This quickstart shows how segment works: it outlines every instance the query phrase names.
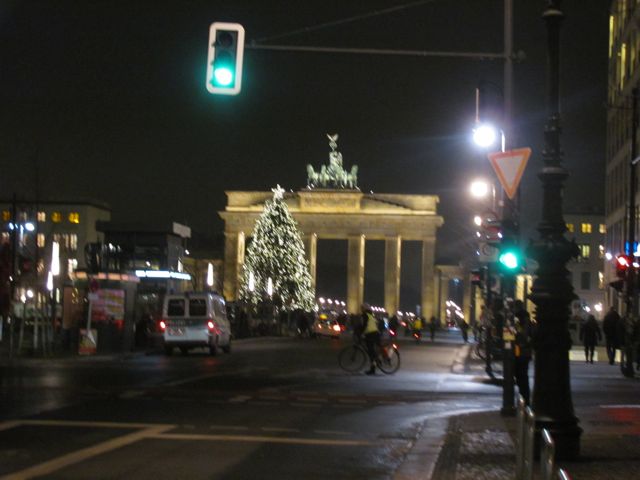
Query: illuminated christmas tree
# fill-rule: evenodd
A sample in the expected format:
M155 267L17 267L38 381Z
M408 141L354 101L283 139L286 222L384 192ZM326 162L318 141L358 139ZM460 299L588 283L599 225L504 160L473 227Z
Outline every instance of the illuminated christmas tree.
M240 289L240 297L254 306L270 295L277 307L286 310L302 309L309 312L315 304L315 294L312 289L308 262L299 230L283 199L284 190L278 185L274 190L273 199L266 202L263 212L256 222L252 239L247 249Z

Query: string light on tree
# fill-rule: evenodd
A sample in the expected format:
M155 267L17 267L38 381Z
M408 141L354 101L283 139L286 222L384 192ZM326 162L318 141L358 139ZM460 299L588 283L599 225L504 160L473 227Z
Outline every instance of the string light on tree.
M300 232L295 221L289 211L284 198L285 191L279 185L272 189L273 198L265 203L264 210L255 223L252 239L247 249L240 289L240 297L251 305L257 305L263 298L269 287L269 280L271 280L272 296L278 299L278 305L287 310L301 309L309 311L313 308L315 296L311 286L311 277Z

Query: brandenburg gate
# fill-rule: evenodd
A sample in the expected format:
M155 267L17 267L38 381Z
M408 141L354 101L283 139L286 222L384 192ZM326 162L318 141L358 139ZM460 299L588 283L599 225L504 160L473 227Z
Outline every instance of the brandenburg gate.
M426 195L362 193L357 187L357 166L348 172L342 168L342 156L336 149L337 135L329 136L331 142L330 165L316 172L308 165L308 187L296 192L284 194L284 200L302 233L313 285L315 288L317 243L319 239L344 239L348 240L347 269L347 309L349 313L358 313L363 300L365 267L365 240L385 240L384 288L384 307L389 312L396 312L399 306L402 241L422 241L422 273L421 300L422 314L427 318L436 314L435 261L436 231L443 223L443 218L437 214L438 195ZM219 213L225 223L224 295L227 300L237 300L244 259L246 239L251 236L256 221L262 212L266 201L272 198L273 191L260 192L227 191L227 204L225 210Z

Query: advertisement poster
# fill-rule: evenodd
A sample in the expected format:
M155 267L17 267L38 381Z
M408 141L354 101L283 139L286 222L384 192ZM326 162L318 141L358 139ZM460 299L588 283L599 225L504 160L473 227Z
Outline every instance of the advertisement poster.
M125 294L124 290L114 289L100 289L95 292L91 302L91 319L92 323L97 323L106 322L110 320L116 323L120 323L124 321L125 304Z
M81 355L92 355L96 354L97 350L97 329L91 329L88 334L86 329L80 329L79 334L79 344L78 353Z

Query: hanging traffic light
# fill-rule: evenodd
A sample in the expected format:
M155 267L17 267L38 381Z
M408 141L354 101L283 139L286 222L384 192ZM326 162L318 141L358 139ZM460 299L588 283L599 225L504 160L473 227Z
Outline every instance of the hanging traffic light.
M633 257L629 255L623 254L616 256L616 273L619 278L625 278L628 270L632 267L633 263Z
M234 23L213 22L210 27L206 83L207 90L213 94L236 95L240 92L241 86L245 31L241 24Z
M524 264L521 252L515 245L511 245L507 244L500 247L500 251L498 261L503 271L507 273L514 273L518 271L522 268Z

